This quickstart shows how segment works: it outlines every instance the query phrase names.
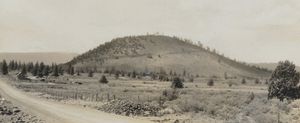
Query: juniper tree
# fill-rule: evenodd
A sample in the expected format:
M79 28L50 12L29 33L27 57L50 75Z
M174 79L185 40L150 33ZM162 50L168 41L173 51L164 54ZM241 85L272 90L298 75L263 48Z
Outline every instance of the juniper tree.
M259 79L255 79L255 84L260 84L260 80Z
M182 81L179 77L175 77L173 80L171 87L174 88L183 88L184 85Z
M213 79L209 79L207 85L210 86L214 86L214 80Z
M297 86L299 82L299 73L295 71L295 66L292 62L285 60L287 61L281 61L273 72L269 81L268 95L268 99L274 98L275 97L279 99L282 101L285 99L296 99L300 97L300 90L298 86Z
M242 84L246 84L246 79L244 77L241 82Z
M105 84L109 83L108 82L108 81L104 75L103 74L99 82Z

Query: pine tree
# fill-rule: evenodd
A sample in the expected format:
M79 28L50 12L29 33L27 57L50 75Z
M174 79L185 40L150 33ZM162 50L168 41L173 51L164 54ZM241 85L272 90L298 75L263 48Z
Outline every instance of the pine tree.
M14 70L15 66L14 68L14 60L13 60L9 62L8 66L9 70Z
M37 61L33 68L31 73L32 73L33 76L37 76L38 75L39 67L39 63Z
M54 65L54 69L52 75L53 76L58 77L59 75L59 69L57 65Z
M38 69L38 73L37 73L39 77L43 77L45 75L43 74L45 66L43 62L41 62Z
M32 62L31 62L27 64L27 71L32 71L32 70L34 66Z
M7 64L5 60L3 60L2 65L2 66L1 70L3 75L7 75L8 73L8 68Z
M75 71L74 72L74 67L71 67L70 71L70 75L74 75Z
M45 76L49 76L50 67L48 65L44 67L43 74Z
M23 66L22 64L22 67L21 74L25 76L27 75L27 71L25 63Z
M64 75L64 69L60 66L59 65L58 70L60 75Z

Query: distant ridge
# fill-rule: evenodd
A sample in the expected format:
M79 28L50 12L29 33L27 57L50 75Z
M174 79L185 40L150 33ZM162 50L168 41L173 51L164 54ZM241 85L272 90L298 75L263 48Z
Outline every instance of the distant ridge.
M278 63L250 63L253 65L265 68L271 70L275 70L276 66L277 68ZM298 66L296 66L296 69L299 73L300 71L300 67Z
M22 62L37 62L35 61L43 62L46 64L50 64L55 62L56 63L65 63L72 59L73 58L79 54L73 53L55 52L23 52L25 53L17 52L3 52L1 53L0 54L0 59L1 61L4 59L8 61L12 60L16 60Z
M115 69L125 71L136 71L140 72L151 71L161 71L182 73L184 71L190 74L197 74L203 76L224 76L225 73L232 76L253 77L263 77L268 76L272 73L265 69L259 67L248 65L245 63L238 62L219 54L214 50L210 50L209 48L205 48L200 44L196 45L192 43L192 41L182 39L175 37L160 35L142 35L140 36L130 36L114 39L111 41L101 45L83 54L76 57L68 63L74 65L76 69L93 69L100 70Z

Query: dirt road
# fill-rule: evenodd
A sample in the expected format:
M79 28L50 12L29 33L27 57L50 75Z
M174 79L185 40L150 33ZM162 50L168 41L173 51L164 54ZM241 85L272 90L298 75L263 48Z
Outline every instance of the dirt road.
M44 119L47 123L150 123L150 121L146 121L117 115L110 114L91 109L77 106L71 105L62 104L57 102L52 102L42 99L25 94L22 92L9 85L4 79L0 79L0 92L2 96L11 101L25 110Z

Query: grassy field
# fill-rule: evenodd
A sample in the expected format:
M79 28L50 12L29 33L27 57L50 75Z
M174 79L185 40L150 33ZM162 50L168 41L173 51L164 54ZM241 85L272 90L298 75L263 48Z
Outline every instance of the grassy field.
M272 100L267 100L267 85L263 79L260 84L255 84L255 80L246 79L246 84L241 84L241 78L234 79L214 78L214 86L208 86L207 83L210 78L195 78L194 82L184 82L184 89L174 89L170 88L172 82L158 81L153 81L147 78L135 79L120 76L117 80L114 76L105 75L110 83L104 84L98 83L102 74L94 74L94 77L88 77L87 74L81 74L81 76L61 76L57 78L53 77L46 78L45 81L14 81L13 85L29 93L45 98L66 103L82 105L105 111L122 115L143 117L158 122L167 123L171 122L200 123L220 122L239 123L255 122L260 123L286 122L290 123L299 121L299 113L295 110L299 110L299 101L289 102L280 102L276 99ZM132 109L139 105L146 106L141 112L127 111ZM133 107L126 109L122 109L126 103Z

